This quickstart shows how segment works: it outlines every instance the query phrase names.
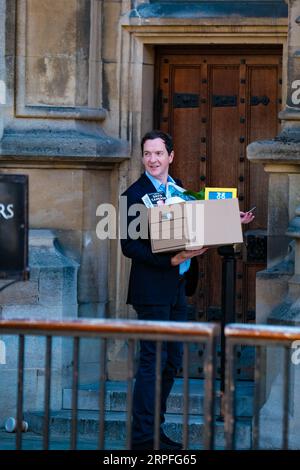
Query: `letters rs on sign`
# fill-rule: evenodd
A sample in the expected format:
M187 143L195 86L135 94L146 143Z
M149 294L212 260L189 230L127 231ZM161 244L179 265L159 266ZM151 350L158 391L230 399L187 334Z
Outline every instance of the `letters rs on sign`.
M29 277L28 254L28 176L17 174L0 174L0 279L10 279L27 280Z
M291 96L291 100L294 105L299 105L300 103L300 80L296 80L292 82L291 86L294 91Z
M10 219L14 217L14 213L13 204L9 204L7 205L0 203L0 218L4 218L6 220Z

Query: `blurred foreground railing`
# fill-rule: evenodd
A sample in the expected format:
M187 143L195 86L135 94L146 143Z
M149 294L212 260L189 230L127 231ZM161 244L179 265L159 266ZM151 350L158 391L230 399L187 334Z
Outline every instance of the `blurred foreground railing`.
M253 419L252 436L252 450L260 449L260 410L263 402L262 393L265 378L264 374L268 371L264 362L265 353L267 347L280 347L283 351L283 360L281 365L283 389L282 408L282 440L281 449L289 449L289 416L291 373L291 352L293 351L292 344L295 341L300 340L300 328L281 325L280 326L262 325L228 324L225 329L226 345L226 379L225 410L225 428L226 450L236 449L236 417L235 406L237 401L235 396L236 392L235 361L236 355L235 350L238 345L255 346L255 365L254 380L255 384L254 395ZM276 426L273 431L274 435L279 432ZM273 404L278 407L280 403Z
M78 388L79 382L79 362L80 342L81 338L99 338L100 342L99 407L99 428L98 449L104 449L105 399L107 339L123 339L128 341L127 374L127 409L126 432L126 448L130 450L131 436L131 421L134 371L134 358L136 342L141 339L156 341L156 370L154 444L155 449L159 449L160 415L161 376L161 353L162 343L166 341L180 341L184 344L183 361L184 401L183 412L183 448L187 449L189 444L188 427L189 393L188 379L189 355L188 343L205 343L204 373L205 377L204 412L204 449L212 449L214 445L215 372L216 354L216 344L220 331L218 324L196 323L118 320L89 320L60 321L24 320L0 320L0 335L18 335L18 362L16 447L17 450L22 449L22 430L24 387L24 358L26 335L34 335L46 337L45 355L43 447L46 451L49 447L49 438L51 383L51 363L53 352L53 337L73 337L72 410L70 449L77 449Z

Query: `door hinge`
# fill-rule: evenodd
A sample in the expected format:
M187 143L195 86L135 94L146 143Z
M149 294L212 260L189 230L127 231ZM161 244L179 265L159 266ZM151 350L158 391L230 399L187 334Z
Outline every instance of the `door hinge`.
M256 106L260 104L264 104L262 105L267 106L269 104L270 100L267 96L263 95L265 96L251 96L251 98L250 102L251 106Z
M235 95L229 96L231 95L213 95L212 100L212 106L215 107L232 107L237 106L237 96Z
M183 93L175 93L174 96L173 100L173 104L174 108L194 108L199 107L199 95L197 94Z

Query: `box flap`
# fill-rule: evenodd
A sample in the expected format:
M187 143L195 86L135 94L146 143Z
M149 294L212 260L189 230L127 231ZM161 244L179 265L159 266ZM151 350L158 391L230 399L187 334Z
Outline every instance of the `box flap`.
M243 242L243 237L240 218L240 211L237 197L232 199L218 200L205 200L204 229L204 245L208 246L213 245L223 245Z

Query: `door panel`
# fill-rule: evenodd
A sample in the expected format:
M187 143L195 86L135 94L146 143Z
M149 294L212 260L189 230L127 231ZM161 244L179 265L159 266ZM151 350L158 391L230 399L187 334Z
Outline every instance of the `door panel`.
M199 170L199 162L198 157L200 140L199 129L199 122L201 118L200 112L201 88L201 66L188 67L175 66L171 68L171 73L173 88L173 92L170 97L171 102L173 94L173 105L172 121L171 125L174 138L174 145L182 158L175 159L172 168L172 172L179 175L182 180L187 187L196 187L197 185ZM187 101L193 96L197 97L198 102ZM188 107L179 107L184 105Z
M157 88L161 103L156 126L173 135L175 147L175 157L171 170L171 174L181 179L185 187L195 190L205 186L237 187L241 210L247 210L253 206L257 206L254 223L243 227L246 243L237 264L237 284L236 307L237 321L253 321L255 314L255 273L265 267L266 242L268 178L260 164L250 164L246 157L246 147L249 142L260 139L272 138L279 132L278 114L280 107L281 85L281 50L273 48L256 50L252 49L205 48L179 50L171 47L157 50ZM200 273L197 292L193 298L189 298L190 315L192 319L211 320L220 318L221 296L221 261L216 249L203 258L199 258Z
M248 143L258 140L272 138L277 134L278 126L278 119L277 119L279 99L278 94L279 83L278 72L278 67L256 66L250 66L249 71L250 97L247 98L251 100L248 109L248 120L249 124L248 131ZM256 210L256 217L253 223L253 228L265 228L267 216L267 196L268 176L264 171L261 164L249 164L249 194L248 198L250 207L253 207L255 201L259 200L259 205ZM259 99L262 101L258 105Z
M216 66L212 65L210 68L210 77L209 81L210 87L209 99L210 103L209 110L210 112L208 130L207 161L208 185L214 187L235 187L237 179L237 169L236 165L227 163L232 161L234 155L238 155L239 147L239 111L238 106L239 84L239 67L233 66ZM205 286L206 296L206 304L207 318L217 318L220 311L221 299L221 269L220 258L216 250L213 250L208 254L209 260L206 277L207 281Z
M265 268L266 256L266 251L262 253L259 246L266 246L264 238L266 236L268 201L268 177L261 164L254 164L247 161L247 197L249 208L256 206L255 219L249 228L245 226L245 239L249 240L248 234L254 239L248 243L248 256L243 265L243 275L244 279L242 291L243 305L243 313L242 317L247 321L255 320L255 287L256 273ZM265 65L251 65L248 69L248 81L249 85L247 101L247 144L256 140L273 138L278 132L278 117L279 106L281 102L280 95L281 91L280 88L279 65L271 66L267 64Z

